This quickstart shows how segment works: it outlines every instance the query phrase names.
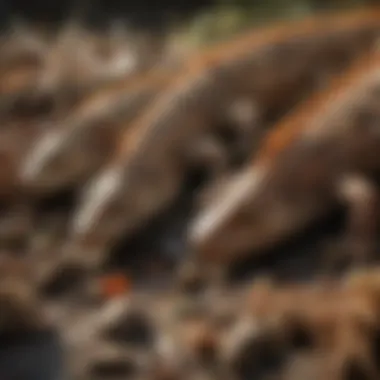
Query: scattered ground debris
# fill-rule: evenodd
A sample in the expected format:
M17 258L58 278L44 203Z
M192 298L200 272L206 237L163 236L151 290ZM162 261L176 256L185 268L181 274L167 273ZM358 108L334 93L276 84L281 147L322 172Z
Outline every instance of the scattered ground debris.
M378 209L379 176L380 62L377 43L380 36L380 8L367 8L316 16L254 29L221 44L200 50L163 34L150 35L116 26L108 31L96 32L71 22L57 32L17 25L13 33L2 36L0 55L0 163L0 378L24 380L167 380L305 380L374 380L380 377L380 270L376 267L380 245Z

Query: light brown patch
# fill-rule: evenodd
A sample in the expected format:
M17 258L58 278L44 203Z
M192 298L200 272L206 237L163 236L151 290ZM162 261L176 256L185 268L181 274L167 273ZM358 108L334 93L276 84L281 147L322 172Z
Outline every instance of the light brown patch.
M304 104L297 108L283 119L278 124L268 136L262 147L253 160L253 164L270 162L276 157L293 142L297 140L303 132L313 125L313 128L323 127L325 114L328 107L335 104L341 98L350 93L354 94L360 84L366 81L371 85L374 83L368 79L380 74L380 53L376 52L361 58L356 62L343 74L336 78L328 89L319 92L309 98Z

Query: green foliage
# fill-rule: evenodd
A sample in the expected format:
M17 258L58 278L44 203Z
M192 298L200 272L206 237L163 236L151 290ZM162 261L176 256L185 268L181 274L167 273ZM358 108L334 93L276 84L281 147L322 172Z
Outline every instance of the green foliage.
M301 18L319 11L329 9L345 9L366 4L375 1L367 0L219 0L218 5L203 12L195 17L193 20L183 27L180 33L184 41L192 46L201 46L214 43L224 39L229 38L238 33L250 28L279 20Z

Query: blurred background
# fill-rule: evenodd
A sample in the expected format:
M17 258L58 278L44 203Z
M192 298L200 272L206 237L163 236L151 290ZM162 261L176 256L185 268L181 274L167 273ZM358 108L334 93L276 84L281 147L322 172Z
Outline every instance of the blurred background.
M72 193L42 195L40 200L34 193L28 198L22 191L13 197L13 182L6 190L0 207L1 217L10 223L0 223L0 380L81 380L136 379L173 380L182 379L182 374L177 376L156 364L157 358L152 359L154 374L134 375L134 367L145 360L141 352L149 351L153 326L159 329L149 318L158 310L165 310L167 303L166 295L155 297L154 292L143 295L134 315L125 317L113 309L124 310L127 306L114 305L108 310L108 301L121 293L130 293L130 283L139 280L147 288L155 273L162 277L172 273L172 266L166 266L166 258L183 254L176 244L188 212L181 199L170 217L167 225L164 217L123 245L119 242L110 248L110 261L95 275L95 281L87 280L86 274L74 268L67 268L62 272L55 270L61 265L58 257L51 274L36 285L17 264L12 263L13 257L27 258L26 265L30 270L35 264L38 281L43 277L38 266L55 259L51 253L59 250L65 239L67 224L73 208ZM181 30L182 37L196 47L215 43L228 38L251 27L285 19L299 19L323 10L342 9L380 3L376 0L118 0L0 0L0 24L4 34L19 21L32 25L41 25L45 29L58 30L72 20L92 30L108 30L115 22L134 30L162 37L174 35ZM319 253L318 242L328 235L336 234L335 225L342 227L342 219L340 215L320 224L305 238L301 237L295 245L280 247L280 260L270 258L254 268L250 276L258 269L265 273L286 272L286 278L305 277L315 269L310 252ZM6 115L3 132L9 127L10 137L4 132L4 157L8 161L8 150L16 151L9 161L22 154L23 146L33 145L24 137L25 126L30 124L31 136L37 136L30 121L36 115L36 125L42 120L42 132L51 119L45 124L45 110L35 106L34 98L29 104L28 87L25 96ZM278 343L259 351L258 360L271 368L277 365ZM256 374L250 366L251 355L242 359L243 376L237 378L246 380L267 379ZM70 362L80 376L66 377L67 367L62 349L71 349ZM54 110L53 121L69 114L74 104L68 103L68 113L64 107ZM55 321L51 327L39 314L44 309L35 299L45 305L50 318ZM231 299L223 296L212 304L218 306L227 300L228 307L233 308L235 296ZM87 68L85 64L73 74L68 70L68 77L76 81ZM51 64L60 70L71 57L70 52L61 62L57 60ZM206 349L215 342L206 334L195 342L204 348L202 338L206 336ZM120 341L132 347L135 352L119 350ZM214 373L208 377L191 377L191 379L225 379ZM61 83L58 79L56 89L65 91L65 76ZM377 377L364 377L359 375L348 380L373 380ZM71 345L61 345L57 330ZM74 185L76 191L83 186L84 177ZM188 329L196 336L198 325L191 325ZM287 379L304 380L311 378L306 375ZM6 83L9 66L4 70L2 79ZM296 338L304 342L304 335L297 330ZM148 291L159 289L158 282L154 283ZM187 337L186 333L179 330L173 334ZM112 278L115 268L123 274ZM169 299L187 310L181 301ZM37 291L36 299L30 295L30 289ZM91 337L86 336L84 327L88 327ZM12 182L5 173L4 183ZM244 270L237 268L236 272L239 277ZM92 333L101 330L99 339ZM111 278L99 276L111 272ZM289 261L284 253L292 252ZM7 95L8 88L5 84L3 92ZM36 248L29 257L30 247ZM27 141L19 148L22 138ZM34 212L32 222L27 218ZM73 167L76 160L68 160ZM204 333L203 320L200 330ZM90 153L87 161L93 161ZM99 310L99 322L95 317ZM7 329L15 323L16 328ZM103 292L99 296L99 286ZM162 256L164 264L160 266Z
M1 0L1 19L4 26L15 18L23 18L30 21L47 23L56 26L68 19L76 12L85 23L94 27L103 27L108 25L111 20L122 20L135 27L161 30L173 23L188 21L198 17L204 24L206 19L214 18L214 23L219 15L219 22L223 23L223 17L234 18L234 26L262 22L264 18L291 17L297 14L302 15L323 9L340 8L346 8L357 5L374 4L378 2L377 0L254 0L165 0L161 1L149 0L140 1L104 0L84 0L80 1L68 0L57 1L41 0L30 1L26 0Z

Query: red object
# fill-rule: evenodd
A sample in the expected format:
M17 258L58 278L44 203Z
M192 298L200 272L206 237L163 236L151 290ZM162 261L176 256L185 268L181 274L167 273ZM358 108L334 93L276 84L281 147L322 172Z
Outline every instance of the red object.
M120 273L111 273L113 274L108 274L101 278L100 283L101 292L105 297L110 298L116 297L125 294L129 292L131 288L131 282L129 278L125 275Z

